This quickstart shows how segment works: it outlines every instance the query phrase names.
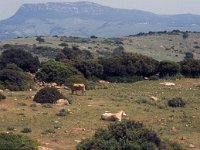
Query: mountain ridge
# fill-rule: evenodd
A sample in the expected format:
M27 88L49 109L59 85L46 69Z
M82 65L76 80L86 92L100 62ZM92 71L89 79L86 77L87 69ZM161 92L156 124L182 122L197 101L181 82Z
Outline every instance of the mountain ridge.
M125 9L113 8L108 6L104 6L91 2L84 1L80 2L70 2L58 3L54 2L34 4L26 4L22 5L16 13L11 17L5 20L0 21L0 39L10 38L14 38L20 36L35 36L42 35L46 36L53 35L79 36L83 37L87 37L91 35L106 37L123 36L132 34L136 34L140 32L158 31L169 30L167 31L176 29L186 31L186 30L193 31L200 31L200 15L185 14L171 15L159 15L149 12L140 10L130 9Z

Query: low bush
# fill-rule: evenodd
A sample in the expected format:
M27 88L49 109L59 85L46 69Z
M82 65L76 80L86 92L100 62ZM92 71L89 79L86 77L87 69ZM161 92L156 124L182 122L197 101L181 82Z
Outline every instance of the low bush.
M32 140L26 136L10 134L1 133L0 136L0 149L5 150L37 150L38 143Z
M32 129L30 128L26 128L28 127L24 128L20 131L23 133L31 133L32 131Z
M179 97L175 98L174 98L170 100L168 100L168 106L173 107L184 107L185 105L185 103L183 99Z
M50 87L46 87L37 92L33 100L34 101L38 103L54 103L59 99L65 99L65 98L56 88Z
M70 113L64 109L62 109L55 115L59 116L64 117L62 116L66 116Z
M153 131L144 127L142 123L133 121L122 121L124 122L119 122L108 126L108 129L98 129L93 137L88 139L83 140L82 142L77 145L77 150L95 149L114 150L128 149L137 150L153 150L164 149L177 150L181 150L181 146L177 146L175 149L172 144L167 141L163 142L157 134Z
M46 129L46 130L41 133L41 134L45 135L50 134L55 134L56 133L54 129Z

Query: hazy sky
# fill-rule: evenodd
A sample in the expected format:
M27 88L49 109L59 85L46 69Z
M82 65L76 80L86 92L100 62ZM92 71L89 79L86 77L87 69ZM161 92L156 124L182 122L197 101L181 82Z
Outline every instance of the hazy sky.
M105 5L117 8L139 9L142 10L150 11L159 14L176 14L185 13L200 14L200 0L83 0L85 1L89 1L94 2ZM82 0L0 0L0 20L7 18L13 15L22 4L27 3L36 3L55 2L67 2L84 1Z

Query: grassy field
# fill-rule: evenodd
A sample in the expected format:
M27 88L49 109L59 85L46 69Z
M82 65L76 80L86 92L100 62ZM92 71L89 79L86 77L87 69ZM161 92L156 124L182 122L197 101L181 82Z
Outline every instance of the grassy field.
M167 87L158 83L164 82L164 80L152 81L142 81L130 84L108 84L108 89L86 91L88 92L86 96L77 95L79 96L72 96L70 91L61 89L61 92L65 95L74 99L73 104L65 107L53 105L53 108L47 108L41 105L32 105L33 103L31 96L35 95L36 91L16 92L4 91L4 93L7 97L7 99L0 102L0 132L6 132L8 127L14 127L17 131L8 131L16 133L25 134L34 139L37 140L46 147L52 148L56 150L73 150L79 140L92 136L97 128L105 128L111 122L107 122L100 120L100 115L106 111L115 112L123 110L129 115L124 119L129 119L143 122L147 128L151 128L156 131L162 138L166 138L175 141L179 143L188 149L189 144L195 144L195 150L200 150L199 136L200 138L200 121L199 117L200 113L200 88L194 85L200 83L200 79L182 79L180 80L173 81L176 85L172 87ZM176 97L182 97L186 102L185 108L172 108L167 106L167 100ZM72 113L64 117L58 117L56 114L61 108L70 109ZM158 102L153 102L149 100L149 102L145 104L141 103L136 103L144 99L149 99L150 96L155 96L159 98ZM26 127L31 128L33 132L29 133L21 133L20 131Z
M185 39L183 39L183 34L181 33L175 34L158 34L142 36L135 36L115 38L105 39L107 38L99 38L95 39L85 38L75 38L69 37L63 40L62 38L58 37L44 37L45 41L44 43L38 43L35 37L25 38L19 38L17 39L0 41L0 50L4 50L1 47L5 44L27 45L32 46L34 45L39 46L45 46L55 48L64 48L58 44L64 43L68 43L69 47L74 46L79 46L80 49L88 50L92 52L96 55L103 52L112 52L112 50L120 46L123 46L126 52L135 52L150 56L158 60L169 60L178 61L182 60L185 55L185 52L189 51L194 53L196 58L200 59L200 33L189 33L189 36Z

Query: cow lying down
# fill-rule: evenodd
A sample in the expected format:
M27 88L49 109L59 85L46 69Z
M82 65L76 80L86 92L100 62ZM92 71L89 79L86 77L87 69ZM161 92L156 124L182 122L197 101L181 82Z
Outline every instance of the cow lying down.
M117 113L105 113L101 115L101 119L103 120L112 121L121 121L122 120L122 116L126 116L125 112L123 111L121 111Z

